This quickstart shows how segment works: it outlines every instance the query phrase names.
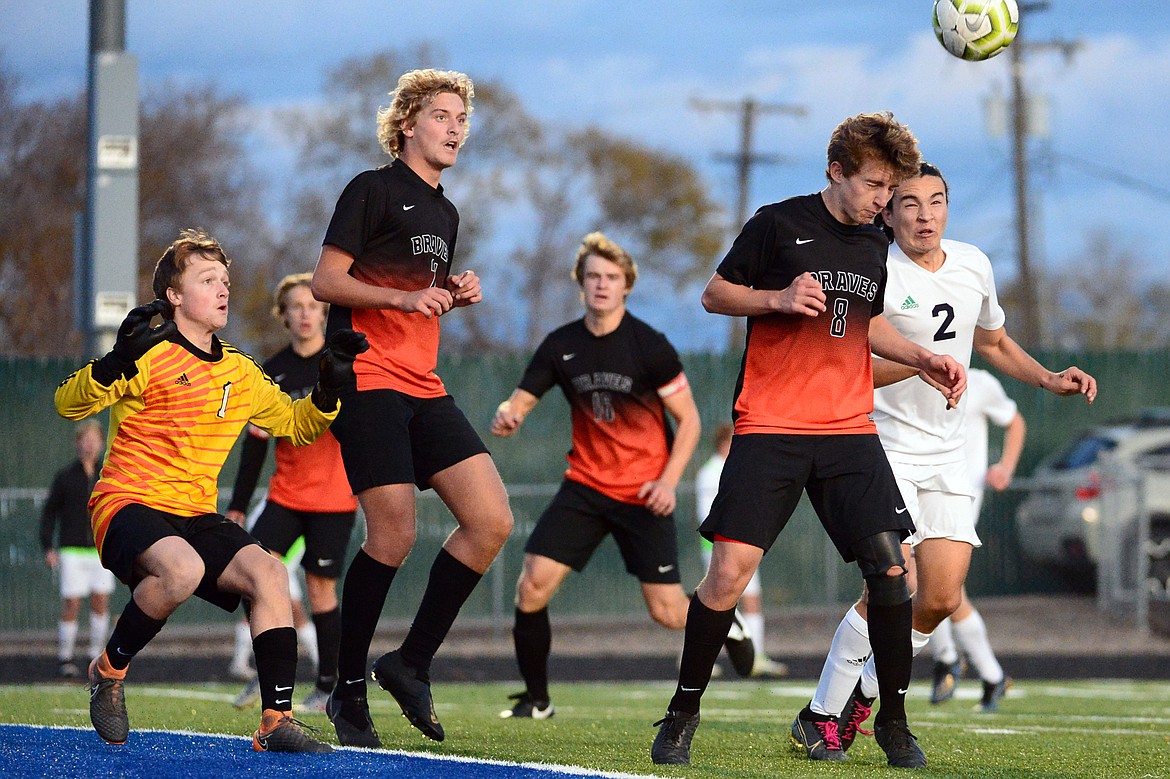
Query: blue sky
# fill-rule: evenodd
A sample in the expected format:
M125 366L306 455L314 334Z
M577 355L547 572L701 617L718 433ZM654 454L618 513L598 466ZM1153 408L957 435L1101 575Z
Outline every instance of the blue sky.
M142 81L212 81L228 92L240 93L261 113L318 100L325 69L355 55L431 41L447 56L435 64L501 82L520 95L529 112L552 125L598 124L614 133L692 157L731 210L735 200L733 170L714 155L736 150L739 130L732 115L704 113L689 107L693 97L795 104L807 107L807 117L763 117L756 128L755 150L785 155L787 164L757 168L750 197L753 206L821 188L825 141L838 120L856 112L889 109L915 129L927 158L942 166L953 188L949 236L978 244L990 255L1001 280L1015 274L1009 140L987 135L984 105L989 96L1008 92L1008 57L970 64L948 56L930 32L930 0L786 2L588 2L573 0L461 0L457 3L281 0L127 0L127 47L139 58ZM1137 255L1141 276L1170 284L1170 159L1164 139L1170 114L1170 4L1151 1L1104 3L1099 0L1052 0L1049 10L1025 15L1025 35L1032 40L1075 39L1084 44L1071 60L1043 51L1030 57L1026 82L1048 100L1049 136L1037 144L1035 258L1050 271L1084 263L1088 235L1103 231L1118 248ZM75 90L85 83L87 4L79 0L0 0L0 52L21 76L24 97L40 97ZM1109 268L1109 257L1089 260Z

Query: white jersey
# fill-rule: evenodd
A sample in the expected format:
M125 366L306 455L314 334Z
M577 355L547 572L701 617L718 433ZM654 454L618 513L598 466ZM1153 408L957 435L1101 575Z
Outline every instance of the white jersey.
M1018 412L1017 404L1009 397L996 377L983 369L973 369L968 372L968 387L960 403L966 425L966 459L972 484L977 495L982 491L989 463L989 420L1002 428L1007 427L1013 420Z
M718 491L719 483L725 460L719 453L714 453L698 471L695 479L696 493L696 512L698 524L702 523L707 517Z
M940 242L947 259L938 271L931 273L908 258L896 244L891 245L887 265L888 276L884 300L884 316L905 338L937 353L950 355L965 367L969 367L976 325L990 331L1002 327L1006 318L998 300L991 263L985 254L970 244L944 239ZM884 448L890 460L912 463L942 463L960 460L965 456L963 413L948 409L940 393L916 377L876 390L873 416Z

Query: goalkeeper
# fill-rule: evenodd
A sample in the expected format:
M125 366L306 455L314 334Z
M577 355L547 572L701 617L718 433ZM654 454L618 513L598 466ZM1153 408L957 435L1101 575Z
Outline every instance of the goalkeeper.
M271 556L240 527L217 513L217 477L232 445L247 422L301 446L310 443L325 430L338 412L340 390L353 380L353 357L367 348L364 335L349 330L336 333L321 360L317 385L309 398L291 401L248 355L219 340L215 333L227 324L230 261L217 241L202 231L186 230L164 253L154 269L153 290L158 299L131 311L121 325L113 351L70 375L56 390L55 403L61 416L77 421L111 407L109 452L88 506L101 561L133 592L103 652L89 666L91 720L97 733L110 744L124 744L130 731L123 684L130 660L153 639L177 607L193 595L233 612L243 598L250 602L253 641L264 711L252 743L256 751L329 752L331 747L311 737L290 714L296 667L296 634L292 626L287 577L279 560ZM150 327L154 316L161 315L162 325Z

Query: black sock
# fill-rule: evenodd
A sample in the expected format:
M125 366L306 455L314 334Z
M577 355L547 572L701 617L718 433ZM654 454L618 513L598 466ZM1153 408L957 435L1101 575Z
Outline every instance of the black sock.
M709 683L713 666L724 643L734 618L734 608L723 611L715 611L703 604L696 592L691 599L688 611L683 650L680 666L678 685L669 705L669 710L689 714L699 713L701 695Z
M893 720L906 720L905 697L911 677L913 655L911 643L912 603L908 600L892 607L876 605L871 601L868 605L868 628L878 682L881 705L875 719L875 724Z
M459 611L483 576L459 561L444 548L439 551L432 566L427 586L415 618L400 650L402 661L417 671L420 679L428 681L431 661L445 638Z
M166 619L158 620L151 618L140 609L132 597L125 607L114 628L106 647L106 654L111 666L117 670L125 669L133 657L145 647L158 633L166 622Z
M341 629L341 617L339 608L335 608L329 611L311 614L317 635L319 659L318 664L317 688L327 692L332 690L336 682L337 677L339 644Z
M551 629L547 607L535 612L526 613L516 608L513 635L517 661L520 673L525 682L527 694L536 702L543 703L549 700L547 667L551 646Z
M277 627L265 631L253 638L253 650L256 662L257 677L261 694L262 708L280 711L292 711L293 688L296 676L297 656L297 635L294 627Z
M341 627L338 652L338 687L346 698L366 697L366 670L370 645L389 590L398 568L380 563L359 549L350 565L344 581L341 605Z

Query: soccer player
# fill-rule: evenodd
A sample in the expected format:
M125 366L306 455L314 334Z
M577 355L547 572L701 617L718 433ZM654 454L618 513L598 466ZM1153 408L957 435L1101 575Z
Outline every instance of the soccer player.
M1061 396L1081 394L1091 404L1097 393L1095 378L1073 366L1057 374L1043 367L1007 334L989 259L974 246L943 238L948 214L948 188L938 168L923 162L914 175L900 182L881 216L897 245L890 250L885 291L885 311L889 324L916 344L936 349L966 367L973 349L1003 374ZM904 381L918 372L905 366L875 360L875 418L882 445L892 465L903 501L915 518L916 530L905 542L906 558L913 547L913 645L915 654L925 646L934 627L958 607L973 548L979 545L972 505L973 492L966 461L963 402L957 412L938 402L934 391L921 381ZM824 740L824 750L808 750L811 759L843 759L880 690L882 702L877 721L880 742L881 715L888 705L888 690L874 679L876 592L869 581L867 590L839 624L813 700L798 716L793 730L807 721L815 723Z
M246 598L251 604L251 625L264 711L252 745L256 751L329 752L331 748L308 735L290 713L297 658L285 569L240 527L216 512L218 475L235 439L248 421L297 445L310 444L335 417L342 385L353 380L353 357L366 347L362 335L350 331L337 333L321 361L317 384L310 397L293 401L247 356L214 335L227 324L230 261L217 241L202 231L185 229L160 257L152 279L156 301L132 310L121 325L112 351L70 375L55 392L59 414L74 421L111 408L111 434L108 457L89 503L94 539L104 565L133 591L104 650L89 664L90 714L95 731L108 743L124 744L130 731L123 684L131 659L153 639L176 608L193 595L231 612ZM163 323L151 329L150 321L161 314Z
M308 447L295 447L286 439L276 440L276 470L270 481L264 507L249 532L271 552L282 559L302 535L305 540L301 559L312 622L317 636L317 681L314 689L301 705L324 712L326 701L335 684L341 620L336 590L355 520L357 502L349 486L336 439L327 429ZM276 288L272 313L289 331L291 343L261 366L291 398L311 395L325 343L326 306L311 295L311 273L284 276ZM248 425L227 517L242 526L266 456L270 435L254 425Z
M982 369L971 369L968 373L968 389L963 406L966 423L965 459L974 495L972 517L978 522L986 486L1000 492L1010 486L1023 449L1026 435L1026 421L994 375ZM931 703L943 703L952 697L961 674L960 651L968 658L982 681L982 694L978 709L988 713L996 711L1000 700L1006 692L1008 680L993 651L982 616L971 603L964 586L958 608L935 628L930 638L930 648L934 661ZM1003 444L998 462L988 465L989 421L1004 429Z
M585 316L551 332L536 350L515 392L499 405L490 429L495 436L512 436L548 389L559 385L572 410L572 446L567 456L568 467L558 493L541 516L526 545L523 569L518 581L513 633L518 665L527 687L501 716L546 719L554 714L548 691L548 660L552 636L547 605L571 570L582 571L601 542L612 533L629 573L638 578L650 617L665 627L679 631L685 624L688 600L680 585L676 531L673 518L677 485L698 442L701 421L678 354L665 336L628 312L626 302L637 277L637 266L625 250L598 231L582 238L572 275L580 286ZM744 637L739 645L750 653L750 641ZM750 654L742 673L751 672ZM673 433L667 415L678 425Z
M507 539L513 522L505 489L488 451L435 372L442 316L453 308L476 304L483 298L479 278L473 271L451 272L460 217L439 183L442 172L455 164L469 127L473 86L466 74L418 69L400 77L390 106L378 113L378 139L394 162L359 174L341 192L311 284L315 297L331 304L327 331L353 326L368 334L372 349L356 361L357 391L345 395L342 411L332 429L339 442L349 482L366 515L367 536L347 571L343 587L339 679L326 708L342 745L381 746L368 710L366 681L369 647L391 583L415 541L415 489L433 488L459 524L437 554L417 614L400 648L383 655L373 664L374 679L395 698L408 720L428 737L441 742L445 734L432 705L429 670L434 656L463 605Z
M857 561L872 594L873 642L884 699L875 730L892 766L919 766L926 761L907 725L903 698L910 679L910 596L900 542L915 528L898 490L869 415L873 407L872 352L923 371L941 385L948 402L956 402L965 386L964 369L953 359L907 342L882 316L887 239L872 223L901 179L917 172L920 156L914 135L887 112L849 117L834 130L827 148L826 188L761 208L746 224L702 293L703 306L712 313L749 317L746 349L734 401L735 432L717 497L699 532L714 542L710 569L690 603L678 683L650 752L654 763L689 764L691 740L699 723L700 702L736 604L764 554L776 540L805 490L844 561ZM799 734L809 750L824 740L813 723Z
M76 459L56 474L43 509L40 525L40 540L47 566L59 571L62 608L58 629L58 677L71 678L79 676L79 669L73 660L82 598L89 596L89 656L96 656L103 646L109 627L109 597L115 586L114 576L103 567L95 547L87 509L88 500L98 479L105 440L101 426L96 421L85 421L75 429Z
M762 588L758 568L749 581L739 604L741 617L754 648L754 657L750 671L750 676L763 678L787 676L788 668L784 663L770 659L766 653L764 643L765 625L762 600ZM718 490L720 478L730 449L733 427L728 423L721 423L716 429L713 437L715 449L696 474L696 517L700 524L708 515ZM705 571L710 567L712 543L700 535L701 554Z

